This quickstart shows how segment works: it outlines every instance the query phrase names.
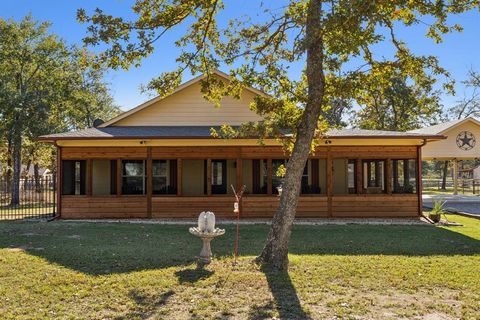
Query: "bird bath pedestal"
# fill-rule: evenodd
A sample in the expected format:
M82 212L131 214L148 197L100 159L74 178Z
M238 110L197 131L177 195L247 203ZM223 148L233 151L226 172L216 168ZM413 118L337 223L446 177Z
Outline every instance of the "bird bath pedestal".
M213 212L203 212L199 214L198 223L198 227L193 227L189 228L189 232L193 235L200 238L203 242L203 246L199 258L199 262L203 264L209 264L211 261L212 253L210 243L212 239L225 233L224 229L215 228L215 216Z
M189 229L190 233L195 236L200 238L202 240L203 244L200 254L198 258L200 263L207 264L211 263L212 252L210 243L212 239L225 233L225 229L220 229L218 228L213 230L213 232L201 232L197 227L193 227Z

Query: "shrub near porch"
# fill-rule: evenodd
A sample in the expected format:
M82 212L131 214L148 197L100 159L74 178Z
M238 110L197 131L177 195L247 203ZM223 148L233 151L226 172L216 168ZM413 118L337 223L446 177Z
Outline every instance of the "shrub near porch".
M464 227L342 225L295 226L292 236L289 273L277 274L263 272L250 262L259 253L269 228L262 225L240 226L240 263L232 268L234 226L226 226L227 234L213 241L213 249L216 260L204 271L195 270L194 260L201 243L188 234L186 225L119 224L54 222L50 223L0 222L0 296L0 313L3 318L173 318L287 318L364 317L369 318L436 317L475 319L480 313L480 221L456 216L454 220L463 223Z

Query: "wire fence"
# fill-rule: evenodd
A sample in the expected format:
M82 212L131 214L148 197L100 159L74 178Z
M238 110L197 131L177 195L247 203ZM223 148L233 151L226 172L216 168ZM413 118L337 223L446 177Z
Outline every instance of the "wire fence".
M453 179L447 179L445 185L445 189L442 189L443 186L442 179L428 179L424 178L422 181L423 191L424 193L433 192L441 192L452 193L454 188L454 183ZM480 179L476 179L458 178L458 192L464 194L480 194Z
M12 179L0 178L0 220L26 219L37 218L46 218L55 216L56 200L56 185L54 176L46 176L35 179L34 177L21 179L19 187L19 203L12 202Z

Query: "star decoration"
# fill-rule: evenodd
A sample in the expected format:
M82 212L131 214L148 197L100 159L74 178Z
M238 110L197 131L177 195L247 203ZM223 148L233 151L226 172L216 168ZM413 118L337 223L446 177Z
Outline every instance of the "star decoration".
M473 134L469 132L465 131L462 131L457 137L457 145L460 149L464 150L468 150L472 149L475 145L475 138Z

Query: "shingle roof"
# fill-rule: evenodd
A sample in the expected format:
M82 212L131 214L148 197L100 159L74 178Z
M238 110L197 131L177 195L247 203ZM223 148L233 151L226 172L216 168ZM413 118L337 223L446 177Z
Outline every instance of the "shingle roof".
M410 133L431 134L439 134L451 127L456 125L465 120L466 119L457 119L459 120L455 120L435 125L427 127L409 131Z
M326 136L331 137L390 137L417 137L421 138L425 136L422 134L409 132L393 131L374 130L354 129L332 129L327 132Z
M39 136L39 140L97 139L112 139L159 138L211 138L211 126L113 126L102 128L92 128L76 131ZM326 137L329 138L394 138L425 138L426 134L408 132L388 131L353 129L334 129L327 132ZM218 130L219 127L212 127ZM440 135L435 138L442 138Z
M436 135L434 134L442 134L446 132L446 131L462 124L466 122L471 122L479 126L480 126L480 121L479 121L472 117L468 117L463 119L455 120L439 124L424 128L413 130L409 132L413 133L430 134Z

